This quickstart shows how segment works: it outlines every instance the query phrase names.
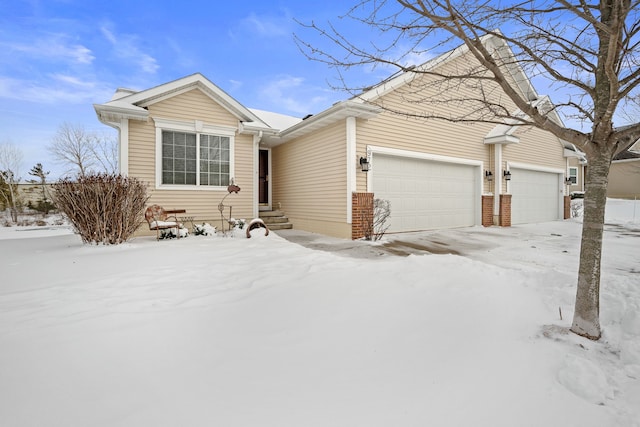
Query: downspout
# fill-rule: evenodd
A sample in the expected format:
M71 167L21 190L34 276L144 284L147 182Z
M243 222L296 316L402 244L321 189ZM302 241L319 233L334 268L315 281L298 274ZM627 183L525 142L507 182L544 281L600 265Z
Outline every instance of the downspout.
M128 119L121 119L119 125L115 125L116 129L118 129L119 144L118 145L119 152L118 153L118 168L121 175L126 176L128 175L128 166L129 158L128 154L129 132L129 123Z
M259 145L262 139L263 135L263 131L259 131L258 133L253 135L253 144L254 148L253 161L253 200L252 204L253 210L253 218L259 218Z
M346 220L348 224L352 224L352 213L353 209L352 202L352 193L357 190L356 175L356 138L356 117L346 117L346 166L347 186L346 203L347 211Z

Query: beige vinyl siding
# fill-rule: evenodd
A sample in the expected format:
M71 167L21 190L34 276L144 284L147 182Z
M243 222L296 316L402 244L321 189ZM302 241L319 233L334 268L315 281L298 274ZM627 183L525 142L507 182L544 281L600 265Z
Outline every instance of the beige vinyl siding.
M520 139L520 143L508 144L503 147L503 160L506 162L513 162L531 164L538 166L557 169L566 169L566 161L564 157L564 149L559 139L550 133L540 129L532 127L527 127L517 131L514 135Z
M640 199L640 159L623 160L616 161L611 164L608 187L607 193L608 197L617 198Z
M484 137L497 125L490 123L477 122L471 123L447 120L464 116L463 112L476 108L471 101L478 97L477 86L461 84L457 81L445 82L434 76L422 75L415 78L412 82L385 95L375 102L387 110L365 123L358 125L357 150L358 154L366 152L367 145L388 147L396 149L456 158L483 161L485 171L491 168L492 161L489 148L484 144ZM445 73L459 74L461 69L465 69L476 60L466 57L459 57L443 65L438 71ZM500 98L500 102L507 103L506 108L511 111L515 110L514 104L504 96L495 84L486 83L486 93L491 97ZM357 176L357 187L359 191L366 191L366 177ZM485 179L482 190L486 192L493 191ZM434 115L441 118L419 118L426 115ZM375 169L375 154L371 165ZM398 114L391 111L397 111L405 114ZM413 113L417 117L410 117Z
M189 91L151 105L148 108L151 116L163 118L169 118L179 120L200 120L208 124L213 124L226 126L237 127L239 120L223 107L216 103L209 97L201 91L196 89Z
M568 168L576 168L578 172L577 177L577 183L572 185L568 186L568 192L577 191L584 191L584 183L585 175L584 177L585 168L576 157L568 157ZM567 168L566 173L568 177L569 170Z
M307 136L289 142L273 148L272 153L272 174L273 192L272 201L275 207L280 206L292 223L294 227L335 236L350 238L351 230L347 222L346 138L346 121L340 122Z
M195 89L149 106L150 118L147 122L129 121L129 175L141 179L148 184L149 204L158 204L169 209L187 209L186 215L195 217L194 223L208 222L220 228L221 223L218 205L227 193L226 189L213 191L205 187L196 189L172 190L157 189L155 180L156 174L156 129L153 117L185 121L202 120L205 124L237 127L238 119L200 91ZM252 219L253 211L253 147L252 136L236 134L234 144L234 182L241 187L241 191L228 196L225 201L225 216L229 215L229 206L232 206L232 215L237 219Z

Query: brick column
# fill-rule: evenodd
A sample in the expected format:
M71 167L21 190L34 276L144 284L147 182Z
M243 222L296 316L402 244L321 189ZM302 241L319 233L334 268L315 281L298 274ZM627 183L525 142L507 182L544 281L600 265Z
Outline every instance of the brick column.
M374 205L374 193L360 193L352 192L352 240L363 238L368 232L369 236L372 232Z
M500 203L499 222L499 226L507 227L511 227L511 199L512 195L508 194L501 194L499 197Z
M571 218L571 200L570 196L564 196L564 219L568 219Z
M493 211L494 195L482 195L482 225L486 227L493 225Z

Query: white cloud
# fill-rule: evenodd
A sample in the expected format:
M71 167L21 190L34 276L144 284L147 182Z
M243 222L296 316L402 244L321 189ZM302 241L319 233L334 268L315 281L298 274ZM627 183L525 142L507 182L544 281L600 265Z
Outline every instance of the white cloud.
M115 53L117 57L136 63L145 73L153 74L158 70L159 66L155 58L149 54L145 53L137 46L138 42L136 36L130 35L116 35L106 26L102 26L100 30L104 37L112 44Z
M241 27L249 30L263 37L278 37L292 34L289 28L291 24L291 19L288 15L282 16L259 16L254 13L252 13L241 21Z
M324 92L325 90L313 86L305 85L305 79L301 77L297 77L284 75L269 83L261 90L261 97L269 102L271 110L278 112L285 112L303 115L315 112L320 109L326 108L329 99Z
M55 34L45 38L41 38L25 43L1 43L2 48L11 52L23 54L29 57L41 59L70 60L75 63L82 64L91 64L95 58L92 51L88 48L80 44L74 44L69 41L69 37L63 34Z
M72 76L59 74L48 75L46 81L26 80L22 80L4 76L0 76L0 98L31 102L43 104L85 104L102 100L107 99L111 96L112 90L101 83Z

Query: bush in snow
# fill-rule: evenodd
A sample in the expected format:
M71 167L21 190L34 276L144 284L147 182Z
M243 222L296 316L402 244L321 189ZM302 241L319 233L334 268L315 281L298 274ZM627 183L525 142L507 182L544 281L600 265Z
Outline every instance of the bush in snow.
M97 174L93 175L80 176L74 180L67 178L61 180L53 185L54 193L54 201L58 209L65 214L85 243L119 244L129 239L140 225L143 220L143 211L148 198L146 194L146 185L135 178L130 178L114 174Z
M377 241L382 238L389 226L387 223L391 213L391 208L390 201L376 198L373 205L373 214L372 218L363 217L365 229L365 240L372 240Z
M216 231L217 231L215 227L210 225L209 223L204 223L201 225L194 225L194 235L199 235L210 236L215 235Z

